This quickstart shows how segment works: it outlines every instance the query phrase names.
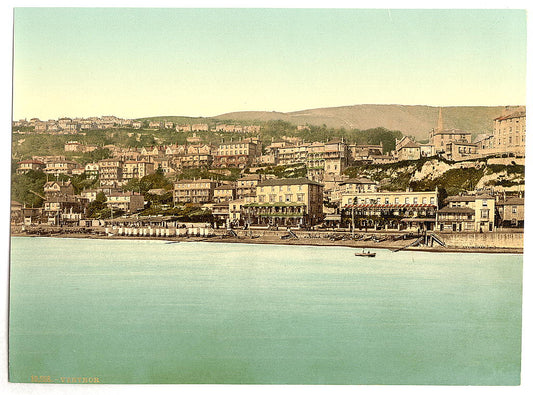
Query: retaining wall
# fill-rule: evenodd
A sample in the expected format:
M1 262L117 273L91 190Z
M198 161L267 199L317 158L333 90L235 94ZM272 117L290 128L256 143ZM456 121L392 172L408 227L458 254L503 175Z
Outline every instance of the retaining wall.
M515 232L486 232L484 233L437 233L438 236L445 242L447 247L458 248L523 248L523 233Z

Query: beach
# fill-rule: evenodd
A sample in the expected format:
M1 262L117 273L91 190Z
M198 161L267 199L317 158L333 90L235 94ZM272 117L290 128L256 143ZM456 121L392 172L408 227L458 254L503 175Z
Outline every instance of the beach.
M380 249L440 252L489 253L523 253L523 247L494 245L478 246L461 246L451 245L441 246L437 244L429 245L408 246L417 240L420 235L397 232L355 232L353 238L350 232L330 230L319 231L291 230L291 234L286 230L276 230L254 229L249 230L235 229L231 234L225 229L213 229L213 234L208 237L202 236L174 236L162 237L131 235L106 234L103 228L89 232L85 229L77 228L41 227L42 231L32 232L12 228L12 237L36 237L107 239L126 240L147 240L162 239L172 242L192 242L261 244L307 246L325 246L348 247L356 249ZM444 241L450 236L446 234L438 234ZM521 235L515 232L511 235ZM403 237L398 240L393 239Z

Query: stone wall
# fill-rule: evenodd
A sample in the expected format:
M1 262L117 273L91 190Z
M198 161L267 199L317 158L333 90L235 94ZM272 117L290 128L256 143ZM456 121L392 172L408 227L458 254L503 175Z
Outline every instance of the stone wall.
M447 247L456 248L523 248L523 233L519 232L486 232L484 233L438 233L438 236L445 242Z

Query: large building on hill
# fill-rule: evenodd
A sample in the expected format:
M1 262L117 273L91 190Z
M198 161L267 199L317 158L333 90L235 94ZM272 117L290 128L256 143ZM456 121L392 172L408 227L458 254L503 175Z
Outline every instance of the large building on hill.
M417 160L421 158L421 149L419 144L411 140L409 137L406 136L399 140L396 138L396 149L397 157L399 161L408 160Z
M472 137L471 133L462 130L456 129L444 129L443 122L442 109L439 109L439 116L437 126L437 128L431 130L429 134L429 143L434 146L437 153L445 153L447 144L452 142L471 143L472 141Z
M134 178L138 178L139 179L147 175L152 174L155 172L154 166L154 162L142 161L125 161L123 165L123 180L128 181Z
M349 154L349 146L342 140L336 139L325 143L317 142L312 143L307 146L306 165L307 167L308 177L312 180L319 182L323 182L325 176L340 176L348 164Z
M36 160L31 159L29 160L25 160L18 162L17 174L22 174L26 173L31 170L36 171L41 171L45 169L46 165L44 162Z
M100 186L109 186L116 187L122 185L123 177L123 166L124 164L122 160L115 158L108 159L102 160L98 162L99 170Z
M525 156L526 115L526 111L523 109L494 119L493 124L493 144L494 150L503 153L511 153L517 156Z
M223 168L224 167L233 167L244 168L250 166L257 157L261 155L261 143L259 140L252 138L248 138L243 140L233 142L228 142L220 144L213 157L213 167Z

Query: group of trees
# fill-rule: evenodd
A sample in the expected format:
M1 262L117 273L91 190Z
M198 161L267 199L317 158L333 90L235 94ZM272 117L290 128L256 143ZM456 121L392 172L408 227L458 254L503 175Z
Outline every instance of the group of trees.
M396 139L400 139L403 135L401 131L392 131L382 127L374 128L363 130L339 128L330 128L325 125L318 126L312 125L308 125L305 129L298 130L297 126L285 121L277 120L266 122L262 127L261 132L261 136L266 145L271 141L280 140L282 136L294 137L298 137L307 142L316 141L320 141L325 142L337 138L342 138L348 143L355 144L378 145L382 142L384 152L387 153L395 149Z
M147 175L139 179L135 178L129 180L123 188L126 191L138 192L144 195L145 199L148 203L149 207L153 205L158 206L171 204L173 200L173 193L172 195L173 186L172 182L166 177L161 169L159 169L153 174ZM166 191L161 193L151 193L148 191L156 189Z
M25 204L29 207L41 207L43 203L43 199L39 195L44 195L43 187L47 180L46 174L41 171L34 171L32 170L24 174L12 174L11 193L11 199L18 202Z

